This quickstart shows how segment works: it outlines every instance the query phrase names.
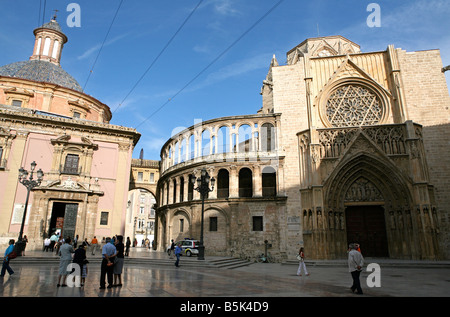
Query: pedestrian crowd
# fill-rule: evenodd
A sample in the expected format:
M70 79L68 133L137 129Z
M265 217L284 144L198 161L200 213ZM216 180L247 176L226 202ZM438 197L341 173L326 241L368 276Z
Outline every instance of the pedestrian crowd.
M83 286L88 273L86 250L90 249L91 255L94 255L98 249L99 243L95 235L89 244L86 238L79 244L79 237L77 234L73 241L70 237L64 239L55 233L50 237L44 240L44 252L56 252L60 257L60 263L57 287L62 287L67 286L66 281L67 276L75 271L80 282L78 286ZM129 237L124 245L122 235L115 235L117 236L103 238L101 251L102 257L100 279L100 289L102 289L122 286L122 277L124 257L129 255L131 244L132 244ZM350 289L352 293L363 294L360 282L360 275L364 262L359 243L350 243L347 251L348 255L348 268L352 278L353 283ZM3 262L0 277L4 277L7 271L11 277L14 273L9 264L11 259L14 259L17 255L14 250L15 241L11 238L9 245L4 254ZM179 267L182 250L181 243L176 244L172 239L168 252L170 257L176 256L175 266ZM299 250L297 257L299 264L297 271L297 276L302 276L302 271L309 277L305 262L305 251L302 246ZM136 239L132 245L136 246ZM25 255L24 249L21 255Z
M83 287L88 273L88 264L87 253L90 252L93 256L101 247L102 260L100 278L100 289L106 288L106 279L108 283L108 288L122 286L122 276L124 260L124 256L129 256L131 242L129 236L124 245L123 236L119 235L103 238L101 245L96 236L89 242L86 237L82 242L77 234L73 240L69 237L64 238L57 233L53 233L51 236L45 239L44 244L43 252L53 252L60 257L58 276L57 287L68 287L67 280L68 275L74 275L74 286L79 287ZM11 239L4 255L0 278L8 272L10 276L15 273L10 266L10 261L16 257L15 250L15 240ZM23 250L20 255L25 255ZM26 239L25 235L22 241Z

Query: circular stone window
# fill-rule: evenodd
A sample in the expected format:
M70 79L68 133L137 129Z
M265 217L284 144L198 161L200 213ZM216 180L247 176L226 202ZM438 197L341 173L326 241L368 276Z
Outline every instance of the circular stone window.
M326 105L326 117L333 127L340 127L361 126L378 124L382 120L384 113L384 108L378 95L370 89L364 86L356 84L348 84L340 86L331 93Z

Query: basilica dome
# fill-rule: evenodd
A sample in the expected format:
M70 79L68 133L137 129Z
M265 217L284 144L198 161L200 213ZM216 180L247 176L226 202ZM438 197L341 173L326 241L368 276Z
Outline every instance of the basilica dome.
M44 24L34 30L35 40L35 46L32 55L28 61L22 61L16 62L0 67L0 76L17 78L39 82L49 83L82 92L82 89L78 82L60 66L61 53L64 45L67 41L67 36L63 33L59 24L55 17L49 22Z
M70 118L109 123L112 114L108 106L91 96L84 93L82 87L77 80L62 68L60 64L63 48L68 41L67 37L62 31L61 27L54 16L50 22L44 24L33 31L35 36L33 52L28 60L17 61L0 67L0 106L27 108L43 113Z
M78 82L75 79L59 66L47 61L37 60L30 60L28 61L22 61L13 63L0 67L0 76L6 76L29 80L54 84L82 92L82 88Z

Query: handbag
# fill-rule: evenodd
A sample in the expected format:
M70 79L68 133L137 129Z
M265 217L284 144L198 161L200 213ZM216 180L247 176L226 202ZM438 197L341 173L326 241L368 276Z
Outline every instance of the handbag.
M302 261L302 258L299 254L296 256L298 261Z
M15 259L17 257L17 253L14 251L13 251L7 255L8 259L8 260L13 259Z

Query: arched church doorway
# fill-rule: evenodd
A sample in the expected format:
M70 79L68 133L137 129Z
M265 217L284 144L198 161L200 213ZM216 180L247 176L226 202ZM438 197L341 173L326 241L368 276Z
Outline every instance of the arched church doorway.
M409 229L397 226L397 220L393 219L396 213L406 214L410 207L412 201L407 181L403 177L398 169L385 160L369 154L365 153L356 156L345 162L333 172L326 186L325 192L327 204L325 208L342 217L338 224L330 218L328 228L331 238L328 245L331 256L339 257L342 247L352 243L360 243L363 256L372 257L388 257L401 258L410 256L414 249L416 233L413 228Z
M384 209L382 205L358 205L354 206L347 206L345 210L347 237L347 242L360 244L363 255L369 257L389 257L388 243L386 230L385 213Z

